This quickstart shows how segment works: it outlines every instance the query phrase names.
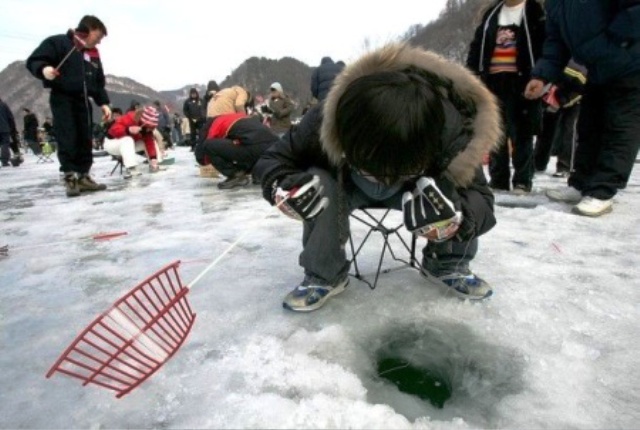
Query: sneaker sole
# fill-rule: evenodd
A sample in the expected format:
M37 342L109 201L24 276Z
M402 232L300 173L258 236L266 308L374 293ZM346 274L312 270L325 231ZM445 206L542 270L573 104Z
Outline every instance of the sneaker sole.
M491 290L483 296L472 296L462 293L451 287L434 276L427 272L420 270L420 274L426 279L431 282L445 289L449 292L453 292L457 297L463 300L480 301L488 298L492 296L494 290Z
M611 205L609 207L602 211L597 213L591 213L582 211L576 207L573 207L571 211L575 214L583 216L591 217L593 218L601 216L612 212L613 209Z
M349 280L348 277L345 281L334 288L325 296L317 302L312 305L303 307L292 307L283 302L283 308L291 311L298 312L310 312L318 309L323 306L328 299L341 293L345 291L346 288L349 284Z

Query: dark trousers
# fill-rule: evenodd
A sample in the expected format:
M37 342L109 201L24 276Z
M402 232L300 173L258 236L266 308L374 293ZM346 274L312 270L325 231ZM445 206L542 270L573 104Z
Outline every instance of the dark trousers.
M313 220L303 222L303 250L299 257L299 263L304 269L306 274L334 283L346 275L351 264L347 259L345 246L350 232L349 215L354 209L365 207L388 207L401 210L402 191L382 201L372 199L355 186L345 190L330 173L320 168L312 167L307 172L319 176L323 189L323 194L329 198L329 205ZM468 242L460 242L448 241L440 243L428 243L423 249L422 267L435 276L452 273L468 273L470 261L474 258L478 250L478 239L475 238Z
M165 142L166 148L170 148L174 145L173 144L171 136L171 128L169 127L165 127L162 129L158 129L161 134Z
M11 156L10 150L11 142L11 137L10 133L0 133L0 160L3 165L8 164Z
M81 96L72 96L53 91L50 95L50 105L53 117L54 131L57 141L57 151L61 172L74 172L82 174L88 173L93 163L92 146L92 116L88 100Z
M634 165L640 145L640 72L610 83L598 85L587 83L581 103L581 109L577 127L578 139L575 161L575 169L568 181L569 185L581 191L584 196L590 196L600 199L610 199L621 189L625 188Z
M201 165L211 164L224 175L231 178L235 173L240 172L249 173L264 151L268 149L271 143L263 144L252 144L246 145L240 144L236 144L233 140L220 138L206 140L197 146L195 152L196 159Z
M491 186L497 189L510 190L510 184L523 186L531 190L534 171L533 154L533 134L532 130L534 118L538 114L532 110L539 108L539 104L524 99L523 92L517 74L505 74L489 75L487 85L498 98L500 102L502 118L505 130L503 138L498 147L490 156L489 170ZM511 177L510 164L513 164L513 177ZM508 138L512 145L510 155L509 151Z
M551 155L557 156L556 171L561 172L569 172L573 170L575 152L577 135L576 130L576 125L580 109L579 103L555 112L545 112L543 116L542 131L538 136L535 147L534 156L536 171L545 171L549 162Z
M191 120L190 118L189 122L190 136L190 146L193 151L195 147L199 136L199 132L202 124L202 122L197 120Z

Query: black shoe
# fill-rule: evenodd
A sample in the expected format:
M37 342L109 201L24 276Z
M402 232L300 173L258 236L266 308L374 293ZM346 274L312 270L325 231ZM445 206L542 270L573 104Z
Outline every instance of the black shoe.
M245 172L237 172L232 176L226 179L225 181L218 183L217 187L220 189L230 189L235 187L244 186L248 185L250 183L250 179Z
M489 182L489 187L494 191L510 191L510 189L509 185L506 185L502 186L493 182Z
M2 166L5 167L9 167L10 165L10 163L8 162L2 162Z

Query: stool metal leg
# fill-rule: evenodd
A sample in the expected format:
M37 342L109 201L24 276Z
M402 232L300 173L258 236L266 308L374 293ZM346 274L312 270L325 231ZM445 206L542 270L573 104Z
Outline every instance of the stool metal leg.
M377 218L365 208L363 209L358 209L362 212L362 216L352 212L351 217L359 221L368 227L369 230L356 249L353 238L350 233L349 240L351 250L353 267L355 272L352 276L365 283L372 289L376 288L380 273L386 273L408 267L418 268L417 259L415 255L416 245L416 237L413 235L409 245L399 232L404 225L401 223L394 227L388 227L383 224L388 215L392 209L388 208L380 218ZM373 283L370 282L362 275L356 259L373 232L381 233L383 240L383 247L379 259ZM395 235L410 255L409 262L396 255L391 245L390 236ZM403 265L395 268L382 269L383 262L388 250L394 260L403 263Z

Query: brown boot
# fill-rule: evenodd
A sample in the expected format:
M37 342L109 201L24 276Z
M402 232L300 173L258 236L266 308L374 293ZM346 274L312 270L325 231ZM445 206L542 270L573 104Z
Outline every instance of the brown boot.
M78 185L79 191L99 191L106 190L106 185L97 183L87 174L81 174L78 180Z
M64 181L66 189L66 195L69 197L73 197L80 196L80 190L77 177L74 172L67 172L64 176Z

